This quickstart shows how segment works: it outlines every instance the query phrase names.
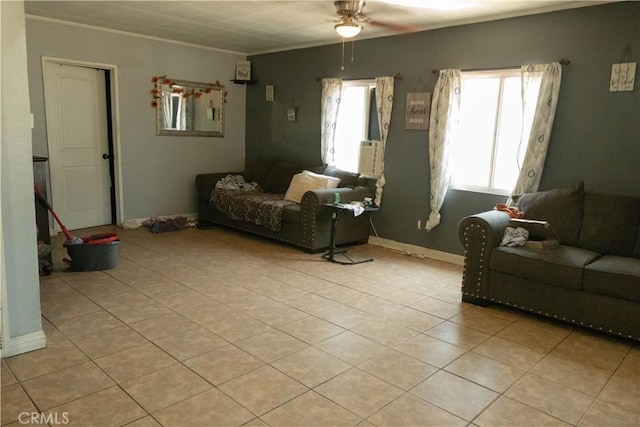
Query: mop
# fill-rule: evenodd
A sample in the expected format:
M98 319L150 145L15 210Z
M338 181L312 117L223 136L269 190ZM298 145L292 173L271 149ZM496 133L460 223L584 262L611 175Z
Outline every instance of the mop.
M50 212L56 221L59 225L67 240L64 245L72 245L83 244L84 242L81 238L72 235L62 222L49 203L44 197L37 185L34 182L34 189L36 196L41 204Z

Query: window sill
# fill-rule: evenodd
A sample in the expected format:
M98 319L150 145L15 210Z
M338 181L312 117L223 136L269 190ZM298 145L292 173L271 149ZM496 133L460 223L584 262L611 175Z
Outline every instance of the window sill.
M498 196L504 196L509 197L511 194L511 192L507 190L497 189L484 187L470 186L451 186L448 188L454 190L488 194Z

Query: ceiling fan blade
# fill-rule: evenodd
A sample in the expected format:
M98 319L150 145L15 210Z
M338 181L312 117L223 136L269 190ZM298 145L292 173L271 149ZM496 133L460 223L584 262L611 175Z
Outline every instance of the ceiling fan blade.
M380 27L398 34L409 33L419 31L420 27L413 25L405 25L376 20L365 14L363 10L366 3L366 0L352 1L336 0L334 4L337 13L340 18L340 22L355 24L361 25L362 24Z
M366 22L370 25L384 28L390 30L394 32L403 34L406 33L411 33L419 31L419 27L415 25L406 25L396 24L380 21L375 20L370 18L367 18Z

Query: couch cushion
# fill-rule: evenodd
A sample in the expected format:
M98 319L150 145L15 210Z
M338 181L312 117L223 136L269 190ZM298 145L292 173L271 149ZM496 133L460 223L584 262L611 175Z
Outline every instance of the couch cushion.
M299 204L296 204L287 206L283 209L281 219L282 223L289 223L298 224L300 223L300 219L301 205Z
M254 182L258 183L261 187L263 186L266 178L274 164L274 160L262 157L255 157L246 159L245 166L245 170L243 175L246 182Z
M355 187L358 183L359 173L348 172L332 166L325 166L322 174L335 177L340 178L340 187Z
M310 172L318 174L322 174L324 167L323 165L317 166L309 166L304 169L308 170Z
M584 290L591 292L597 293L640 302L640 259L607 255L586 266L584 274L583 284Z
M302 171L304 168L300 165L285 161L278 160L273 165L265 179L264 185L262 185L263 189L267 192L281 194L285 194L294 175Z
M580 233L583 217L584 185L582 181L574 188L564 188L525 194L519 197L516 205L519 210L523 212L524 218L539 220L546 220L557 234L561 244L573 246L578 246L580 242Z
M640 225L639 223L639 227L636 233L636 240L632 256L636 258L640 258Z
M640 218L640 198L635 198L622 196L589 193L585 194L584 213L580 246L584 248L607 254L625 256L631 256L634 251Z
M527 247L496 247L491 254L490 265L491 269L523 278L571 289L581 289L584 266L592 262L600 256L598 253L576 247L562 246L552 249L544 250Z

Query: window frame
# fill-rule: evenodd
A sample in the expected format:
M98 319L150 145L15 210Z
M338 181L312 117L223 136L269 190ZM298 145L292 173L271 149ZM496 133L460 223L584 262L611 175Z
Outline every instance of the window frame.
M465 184L455 183L453 177L455 173L453 173L449 188L456 190L498 195L503 195L510 196L512 189L504 189L491 186L495 181L497 156L498 154L498 139L503 106L505 81L508 78L516 77L521 79L521 72L520 68L507 68L503 69L498 69L475 71L461 71L461 80L464 82L465 77L478 78L500 78L493 130L492 143L490 157L490 165L488 182L489 186L481 185Z
M342 81L342 97L344 97L345 89L351 87L362 87L368 89L364 92L363 101L364 121L357 126L361 125L362 137L357 143L357 149L359 150L360 142L371 139L371 130L370 128L372 119L371 117L372 95L376 88L376 83L375 79L360 79L356 80L346 80ZM338 112L337 124L342 127L346 125L340 121L341 112L343 111L341 107ZM337 146L341 142L336 134L335 146ZM334 161L337 165L340 163L334 157ZM358 164L353 172L358 172ZM357 159L359 151L355 153Z

